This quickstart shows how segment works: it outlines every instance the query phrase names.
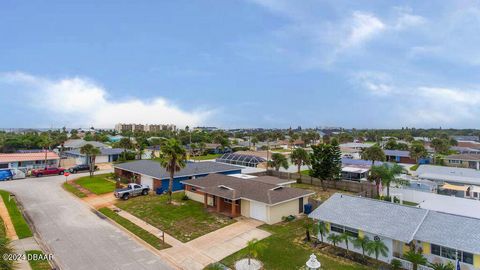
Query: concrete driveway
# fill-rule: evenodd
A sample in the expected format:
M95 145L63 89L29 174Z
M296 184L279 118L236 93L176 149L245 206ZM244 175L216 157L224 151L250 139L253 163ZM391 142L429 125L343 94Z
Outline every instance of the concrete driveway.
M61 185L65 179L61 176L51 176L53 177L34 178L10 181L0 183L0 189L7 190L16 194L17 199L23 206L27 214L33 222L36 230L43 242L53 254L58 265L62 269L71 269L75 270L92 269L173 269L157 255L147 249L115 226L97 216L88 206L62 189ZM88 174L79 174L74 177L80 176Z

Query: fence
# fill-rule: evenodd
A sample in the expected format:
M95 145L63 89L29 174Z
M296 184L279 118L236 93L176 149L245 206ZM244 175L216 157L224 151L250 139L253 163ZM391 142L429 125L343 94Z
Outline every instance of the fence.
M367 197L375 197L379 194L376 194L376 188L375 184L368 182L361 182L342 180L334 181L330 180L323 181L323 185L327 188L337 189L354 193L357 193L362 196ZM316 186L322 186L322 183L320 179L309 176L296 173L292 173L275 171L269 170L265 174L285 179L289 179L296 180L301 183L310 184Z

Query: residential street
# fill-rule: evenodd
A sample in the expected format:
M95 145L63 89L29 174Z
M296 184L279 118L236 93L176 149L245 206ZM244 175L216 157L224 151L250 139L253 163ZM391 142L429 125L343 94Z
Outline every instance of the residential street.
M62 176L55 176L51 177L34 178L3 182L0 182L0 189L7 190L15 193L17 197L34 223L35 228L45 244L54 254L56 261L61 269L71 269L75 270L88 269L172 269L156 255L131 238L124 232L113 225L97 216L89 207L62 189L61 184L66 179ZM75 177L87 174L79 174Z

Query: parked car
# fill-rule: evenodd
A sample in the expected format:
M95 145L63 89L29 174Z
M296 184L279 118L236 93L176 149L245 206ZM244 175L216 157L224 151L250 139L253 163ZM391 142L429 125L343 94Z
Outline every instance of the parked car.
M1 170L0 171L0 181L10 180L13 179L13 175L10 169L3 169Z
M142 195L146 195L148 194L150 189L148 185L142 185L134 183L129 183L131 184L128 184L127 188L119 189L115 190L114 195L116 198L120 198L124 200L128 200L131 197Z
M89 171L90 169L90 165L86 164L80 164L82 165L77 165L72 167L68 169L69 172L74 173L80 172L83 171ZM98 170L98 167L96 166L95 165L94 170Z
M46 175L62 175L65 171L65 169L60 167L48 167L50 168L41 169L37 169L32 171L32 176L39 177Z

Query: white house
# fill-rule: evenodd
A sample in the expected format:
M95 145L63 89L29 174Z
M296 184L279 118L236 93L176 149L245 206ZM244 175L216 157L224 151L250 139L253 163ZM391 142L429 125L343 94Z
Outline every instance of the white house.
M379 260L390 263L393 258L401 260L406 268L410 268L409 263L402 258L409 249L409 244L413 243L417 248L421 248L424 255L430 263L440 262L444 263L451 262L455 264L455 259L459 259L462 270L480 270L480 219L456 215L366 198L336 193L322 204L309 215L310 218L325 222L330 232L336 234L346 232L352 237L367 237L371 240L382 241L388 248L387 256L380 256ZM361 249L349 246L351 251L362 253ZM345 244L341 242L338 246L345 248Z

